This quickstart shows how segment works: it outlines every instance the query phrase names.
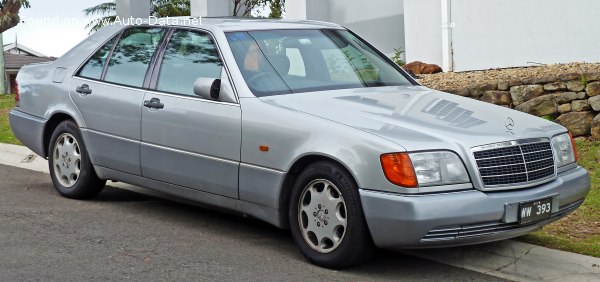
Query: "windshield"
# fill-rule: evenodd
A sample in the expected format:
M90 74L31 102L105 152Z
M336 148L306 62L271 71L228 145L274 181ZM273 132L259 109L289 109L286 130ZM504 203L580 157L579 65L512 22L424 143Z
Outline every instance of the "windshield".
M384 58L377 52L347 30L279 30L236 32L231 32L226 34L236 61L247 84L256 97L272 95L286 94L325 90L391 86L406 86L412 84L391 61Z

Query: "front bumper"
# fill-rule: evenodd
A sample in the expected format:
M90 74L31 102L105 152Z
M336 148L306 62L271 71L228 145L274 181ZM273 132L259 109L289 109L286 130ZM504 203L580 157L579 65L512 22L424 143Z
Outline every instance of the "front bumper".
M404 195L360 189L360 193L365 217L373 239L377 247L396 249L438 247L456 246L481 243L506 239L522 235L536 230L547 224L563 217L576 209L584 200L590 189L590 181L588 172L580 166L562 173L553 181L529 189L492 192L485 192L477 190L421 195ZM552 217L546 220L525 225L520 225L516 221L518 203L550 197L554 199Z

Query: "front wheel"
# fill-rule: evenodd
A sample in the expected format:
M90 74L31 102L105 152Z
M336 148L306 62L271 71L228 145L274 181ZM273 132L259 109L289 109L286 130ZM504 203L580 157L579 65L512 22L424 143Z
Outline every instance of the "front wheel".
M93 197L99 193L107 181L99 179L94 170L89 158L78 127L73 121L68 120L62 122L58 125L53 133L49 144L48 155L48 159L50 174L54 185L57 191L62 195L68 198L81 199Z
M310 166L299 175L293 188L291 195L289 211L289 219L293 237L305 257L312 262L318 265L331 268L342 268L356 265L370 256L374 247L364 217L357 186L349 173L337 164L326 162L319 162Z

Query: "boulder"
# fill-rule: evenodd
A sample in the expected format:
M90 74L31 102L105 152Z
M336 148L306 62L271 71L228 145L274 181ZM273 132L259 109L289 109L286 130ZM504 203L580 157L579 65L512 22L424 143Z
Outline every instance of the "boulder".
M541 96L544 92L543 86L539 85L526 85L522 86L515 86L511 87L510 92L514 105L518 105L537 97Z
M600 95L600 81L596 81L598 82L593 82L588 84L586 88L586 92L588 96L592 97L595 96Z
M566 83L566 86L569 91L578 92L584 91L585 90L585 86L581 81L575 80L574 81L570 81Z
M498 90L505 91L509 90L510 86L508 81L500 81L497 86Z
M596 72L597 73L588 73L584 74L586 79L588 82L599 81L600 79L600 73Z
M558 113L561 114L566 113L571 111L571 104L569 103L565 104L562 104L558 106Z
M573 100L571 104L572 111L577 112L590 110L590 105L589 105L587 100Z
M569 103L574 100L578 100L581 95L577 93L573 92L563 92L561 93L557 93L553 95L556 97L557 104Z
M591 136L597 140L600 140L600 114L596 115L592 122L591 131Z
M600 111L600 96L595 96L588 99L588 103L594 111Z
M544 86L544 90L547 91L553 91L566 90L567 88L567 84L563 82L556 82L552 83L546 84Z
M466 97L470 95L470 89L467 87L459 89L458 89L452 92L453 93L460 96Z
M581 74L575 73L568 73L566 74L562 74L558 76L558 80L563 81L580 80L581 78Z
M538 116L552 115L558 113L558 106L556 101L556 97L553 95L546 95L534 98L528 101L516 106L517 110Z
M493 83L490 83L486 84L482 84L474 86L470 88L470 96L475 98L479 98L487 91L496 90L497 88L497 84Z
M508 106L512 104L512 100L511 96L509 92L505 91L489 90L491 91L486 91L483 95L480 100L486 102L498 105L506 105Z
M419 61L415 61L405 65L405 66L402 67L410 73L415 74L431 74L443 72L442 68L440 66L433 64L427 64Z
M520 86L525 84L523 80L518 79L515 79L508 81L509 87L518 86Z
M573 136L585 136L590 134L592 125L592 121L595 115L591 112L569 112L561 115L554 121L566 127L570 131Z
M558 80L557 77L547 76L548 77L543 77L526 79L524 80L524 84L544 84L556 82Z

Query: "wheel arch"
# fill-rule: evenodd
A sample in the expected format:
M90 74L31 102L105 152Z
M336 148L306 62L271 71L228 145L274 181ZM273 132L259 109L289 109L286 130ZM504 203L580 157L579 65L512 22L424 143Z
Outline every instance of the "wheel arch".
M289 209L290 196L293 185L300 173L306 168L312 164L321 161L327 161L338 165L351 175L352 179L357 186L358 184L357 179L348 166L341 161L331 156L313 153L304 155L295 160L290 168L285 175L281 185L281 191L279 200L280 216L280 220L283 224L282 228L289 228L288 207Z
M57 112L52 115L48 120L44 128L43 137L43 141L44 157L48 156L49 143L52 135L57 126L62 122L66 120L71 120L76 123L75 119L70 115L66 113L62 112Z

